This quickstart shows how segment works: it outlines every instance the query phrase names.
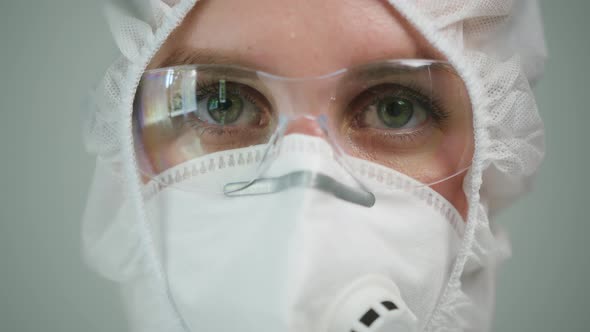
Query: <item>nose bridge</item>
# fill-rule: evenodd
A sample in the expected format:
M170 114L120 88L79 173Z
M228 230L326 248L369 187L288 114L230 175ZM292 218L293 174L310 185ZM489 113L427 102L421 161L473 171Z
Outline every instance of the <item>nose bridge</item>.
M297 133L317 137L326 137L324 121L320 120L328 116L331 112L332 105L338 85L339 80L342 74L332 76L294 79L271 77L264 78L266 84L271 90L274 111L280 116L287 120L284 135L295 134Z
M318 122L316 117L309 115L302 115L294 118L288 123L285 135L294 134L302 134L310 136L320 137L324 137L325 134L322 128Z
M287 97L282 100L284 108L280 107L279 112L283 113L289 120L285 134L286 135L297 133L318 137L326 137L319 120L320 116L329 114L330 105L333 91L324 81L319 81L312 81L292 83L288 85L287 94L282 97Z
M335 93L334 78L320 78L320 79L274 80L269 84L273 87L273 92L278 112L291 118L296 118L302 116L312 116L316 117L323 113L326 113L331 99Z

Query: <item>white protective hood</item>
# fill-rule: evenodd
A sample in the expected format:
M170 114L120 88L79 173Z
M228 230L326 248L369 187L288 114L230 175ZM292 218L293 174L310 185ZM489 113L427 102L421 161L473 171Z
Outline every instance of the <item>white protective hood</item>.
M546 53L538 6L535 0L512 1L508 0L389 0L392 6L408 20L455 67L466 83L472 101L475 148L472 166L465 179L464 188L469 204L468 217L462 244L447 285L426 325L425 331L485 331L489 329L494 303L496 265L510 253L507 239L489 221L489 216L528 190L544 154L543 127L530 86L542 75ZM198 0L146 0L127 8L140 8L136 11L110 8L108 14L113 34L122 55L110 68L95 95L85 128L87 149L97 155L97 165L83 222L83 237L84 253L90 265L103 275L122 284L125 293L153 289L151 311L141 315L159 317L154 330L184 331L170 299L164 276L148 230L146 226L132 140L131 118L134 95L140 77L153 56L174 29L180 24ZM124 225L112 223L125 200L136 207L131 222ZM134 282L138 274L152 276L142 279L143 286Z

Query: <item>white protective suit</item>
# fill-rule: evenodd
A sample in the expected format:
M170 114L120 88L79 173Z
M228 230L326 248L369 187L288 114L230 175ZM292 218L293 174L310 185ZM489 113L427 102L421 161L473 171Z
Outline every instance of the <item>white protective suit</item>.
M455 68L466 84L472 104L475 148L471 167L465 178L464 187L469 206L468 215L465 226L461 223L457 248L442 286L434 289L433 302L428 308L414 308L412 299L406 302L419 321L416 329L427 331L489 331L494 306L495 274L498 263L509 255L509 245L504 235L489 222L489 216L527 190L544 154L543 128L530 87L541 75L546 54L538 8L536 1L484 0L419 0L415 1L389 0L392 6L412 24ZM197 331L176 297L174 282L161 257L162 243L149 224L149 213L136 165L131 124L131 112L138 81L154 54L195 4L196 0L146 0L138 14L123 10L112 10L108 12L113 33L122 55L110 68L96 94L86 127L86 144L89 150L97 155L97 165L83 224L84 253L89 264L105 277L120 283L124 294L132 329L138 331Z

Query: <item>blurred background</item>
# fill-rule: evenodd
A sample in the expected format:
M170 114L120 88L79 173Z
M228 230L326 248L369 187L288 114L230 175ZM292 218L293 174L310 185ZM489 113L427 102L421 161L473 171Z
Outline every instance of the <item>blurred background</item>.
M59 331L125 331L124 313L116 288L86 268L80 256L80 221L95 161L83 149L81 122L83 117L82 98L100 78L114 57L115 49L100 9L100 2L95 0L11 1L2 0L0 6L0 161L0 332ZM513 256L500 271L495 331L590 331L590 320L587 305L590 294L590 248L589 187L590 153L588 129L590 118L587 60L590 56L589 23L590 2L583 0L554 1L542 0L541 4L550 56L545 76L535 90L547 130L547 155L533 193L498 217L510 232L513 245Z

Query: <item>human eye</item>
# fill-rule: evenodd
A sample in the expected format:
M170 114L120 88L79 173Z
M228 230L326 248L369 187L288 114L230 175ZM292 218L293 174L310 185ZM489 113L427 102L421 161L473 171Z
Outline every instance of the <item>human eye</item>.
M184 112L173 120L176 127L184 132L188 129L200 143L203 149L210 152L242 147L264 143L273 132L274 117L271 105L267 98L259 91L246 83L241 82L237 80L211 79L196 81L194 94L195 104L194 109L188 112Z
M209 127L219 129L254 129L265 126L269 122L271 114L269 104L265 97L255 89L245 84L234 82L228 82L224 80L220 80L216 82L206 81L197 83L196 100L197 100L195 114L199 123L195 125L205 128Z
M420 88L407 85L384 83L367 89L358 95L350 104L347 111L349 120L347 124L347 129L353 137L377 144L381 144L391 147L405 148L417 144L431 136L434 130L441 127L447 117L446 111L439 105L434 97L421 92Z

